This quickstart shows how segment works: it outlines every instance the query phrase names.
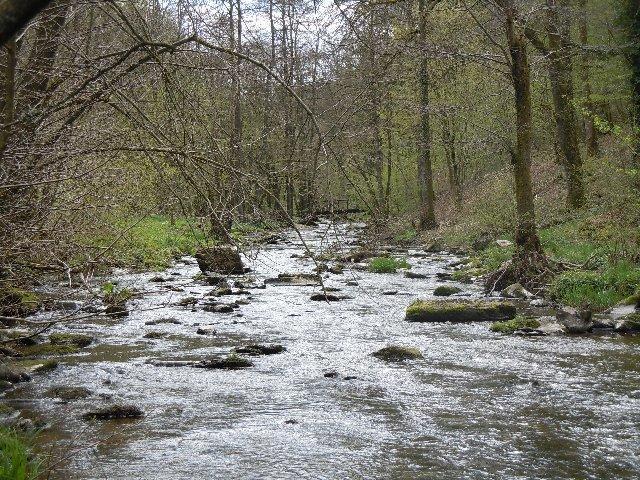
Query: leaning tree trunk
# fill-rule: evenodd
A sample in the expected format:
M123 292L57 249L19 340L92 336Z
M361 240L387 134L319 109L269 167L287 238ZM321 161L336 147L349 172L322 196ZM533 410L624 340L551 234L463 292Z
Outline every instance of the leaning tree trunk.
M577 118L573 103L574 97L572 62L569 52L570 48L569 42L570 28L568 15L564 12L558 12L558 5L556 0L547 0L548 13L549 61L549 73L553 99L557 138L561 152L567 185L567 207L574 209L582 207L585 202L585 198L581 156L578 139ZM559 0L562 6L567 7Z
M435 214L435 196L433 184L433 177L431 155L431 140L429 106L429 95L430 81L429 77L426 35L426 0L418 0L419 14L419 40L421 52L420 57L420 65L418 77L420 118L419 133L419 151L418 166L419 188L421 204L420 213L420 228L425 229L434 229L437 225Z

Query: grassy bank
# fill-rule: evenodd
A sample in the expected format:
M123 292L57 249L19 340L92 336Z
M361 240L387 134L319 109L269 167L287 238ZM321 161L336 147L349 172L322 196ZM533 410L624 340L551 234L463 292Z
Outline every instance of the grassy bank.
M29 440L24 439L24 436L12 430L2 427L0 430L0 479L5 480L32 480L38 478L40 467L40 462L38 458L32 454Z

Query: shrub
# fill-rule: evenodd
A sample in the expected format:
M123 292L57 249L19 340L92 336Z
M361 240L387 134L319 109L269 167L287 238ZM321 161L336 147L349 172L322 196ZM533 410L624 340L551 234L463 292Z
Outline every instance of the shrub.
M396 259L392 257L376 257L371 260L369 266L369 271L376 273L395 273L398 268L410 268L410 266L405 259Z
M106 282L108 283L103 284L101 288L103 293L103 300L106 305L121 305L125 303L133 297L134 293L131 289L125 288L120 288L116 285L110 282Z

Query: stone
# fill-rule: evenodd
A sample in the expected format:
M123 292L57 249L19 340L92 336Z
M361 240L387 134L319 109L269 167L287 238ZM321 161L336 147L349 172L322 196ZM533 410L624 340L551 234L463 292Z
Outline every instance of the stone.
M144 413L138 406L132 405L127 405L115 404L110 406L86 412L82 416L83 419L88 420L104 420L127 419L135 419L143 417Z
M408 307L406 311L406 320L412 322L460 322L497 321L510 320L516 317L516 307L510 303L495 301L491 302L481 301L439 301L417 300Z
M150 331L152 332L148 332L143 335L143 338L148 339L160 339L166 336L166 333L158 331Z
M507 248L513 246L513 242L503 239L499 239L495 241L495 244L501 248Z
M278 344L266 345L253 344L235 348L235 352L239 354L246 354L251 356L270 355L282 353L286 351L286 347Z
M114 305L110 305L106 307L105 312L108 315L115 318L125 317L129 315L129 312L124 304L118 304Z
M458 287L445 285L440 285L434 289L433 295L436 296L449 296L462 292L462 291L463 290Z
M329 372L325 372L323 376L326 378L337 378L339 374L338 373L337 371L327 371Z
M284 273L275 278L268 278L264 280L265 285L280 286L315 286L320 285L320 278L317 274L297 273Z
M25 371L17 366L6 363L0 363L0 381L4 381L13 384L28 381L32 378L25 372Z
M45 392L45 396L50 397L58 398L65 401L70 401L87 398L91 395L91 391L86 388L82 387L60 386L55 386L50 388Z
M150 320L145 322L145 325L151 326L154 325L167 324L171 324L180 325L181 323L180 321L175 318L171 317L165 317L167 318L162 318L154 320Z
M390 296L396 295L398 294L398 290L389 290L381 292L383 293L381 294L385 295Z
M54 345L70 345L75 346L80 348L84 348L92 344L96 340L92 336L83 334L65 333L52 333L49 337L50 343Z
M534 297L534 295L523 287L520 283L514 283L502 290L501 295L506 298L529 299Z
M621 333L636 333L640 332L640 312L624 316L617 319L614 328L615 331Z
M357 286L360 284L356 281L350 280L351 281L347 281L346 284L348 286Z
M154 283L164 283L170 280L161 276L154 276L149 279L149 282Z
M217 332L213 326L202 326L197 329L196 334L201 335L215 335L218 333Z
M315 301L325 301L329 302L338 301L340 300L340 297L334 295L322 293L311 295L310 300Z
M422 359L423 356L419 349L414 347L394 345L389 345L373 353L372 355L377 358L382 360L394 362L415 359Z
M404 277L406 278L413 279L424 279L428 278L428 275L416 272L409 271L405 271L404 273Z
M231 354L225 358L216 358L205 360L195 365L196 368L213 369L225 369L232 370L248 368L253 366L253 362L241 356L235 354Z
M533 307L540 308L550 306L550 303L546 300L542 298L538 298L531 300L532 301L528 304Z
M476 251L481 251L486 249L491 244L493 240L493 236L487 232L482 232L472 243L472 249Z
M243 274L245 271L240 255L236 248L231 246L211 246L199 248L195 255L196 260L200 269L204 273L211 272L220 273L225 275L238 274Z
M178 301L175 305L178 306L188 307L196 304L198 300L194 297L192 296L188 296Z
M235 307L231 304L213 304L211 305L206 305L203 310L207 312L214 313L232 313Z
M556 318L561 325L563 325L567 333L572 334L582 334L591 331L594 325L592 318L592 312L588 310L578 310L574 308L565 306L556 312Z

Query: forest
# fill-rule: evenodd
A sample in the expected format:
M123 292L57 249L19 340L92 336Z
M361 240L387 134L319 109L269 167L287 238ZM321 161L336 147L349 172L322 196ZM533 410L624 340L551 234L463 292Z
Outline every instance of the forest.
M640 1L627 0L0 0L0 479L387 478L634 478L640 475L640 324Z

